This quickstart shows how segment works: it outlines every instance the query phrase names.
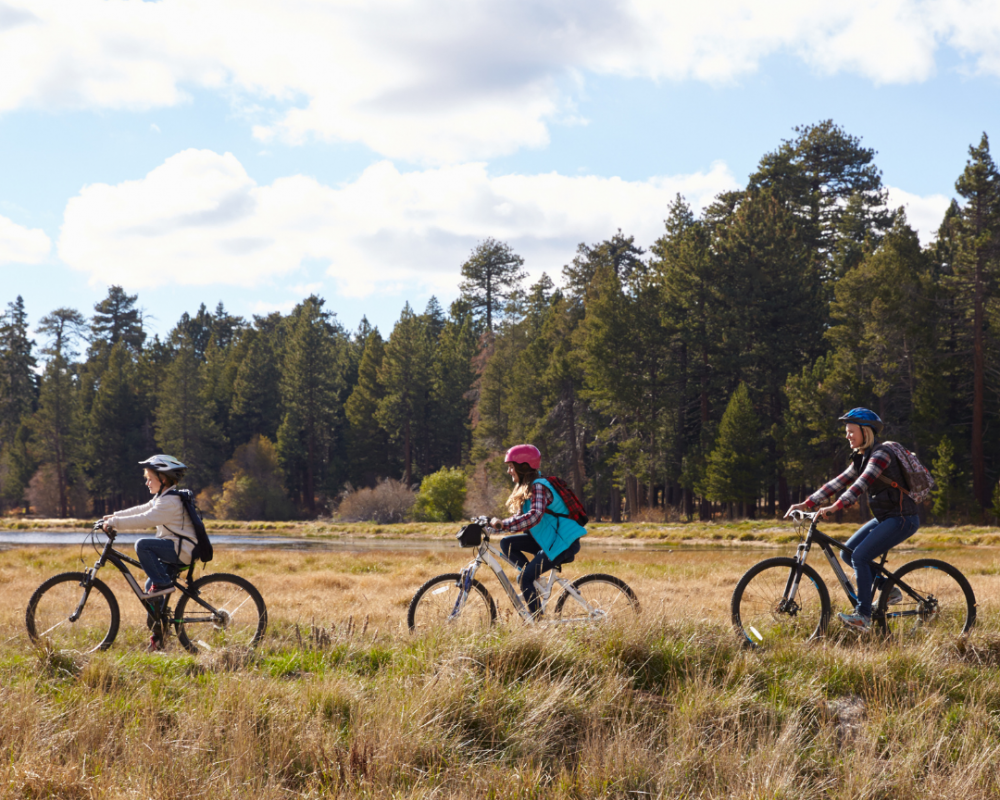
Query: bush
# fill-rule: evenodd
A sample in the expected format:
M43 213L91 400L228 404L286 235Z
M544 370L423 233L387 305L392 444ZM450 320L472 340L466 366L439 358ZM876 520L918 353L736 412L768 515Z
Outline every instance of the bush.
M402 482L391 479L382 479L375 488L363 488L358 490L348 489L338 508L338 517L345 522L368 521L384 524L401 522L407 520L416 500L414 490Z
M286 495L283 483L283 473L280 467L275 446L267 437L255 436L250 442L237 448L232 459L226 462L222 469L224 482L221 492L204 491L199 496L199 502L203 499L211 508L200 506L206 514L210 513L217 518L240 520L282 520L294 517L294 508Z
M464 518L464 505L467 492L466 477L463 471L457 468L442 468L437 472L427 476L422 481L415 505L415 515L417 519L435 522L454 522Z

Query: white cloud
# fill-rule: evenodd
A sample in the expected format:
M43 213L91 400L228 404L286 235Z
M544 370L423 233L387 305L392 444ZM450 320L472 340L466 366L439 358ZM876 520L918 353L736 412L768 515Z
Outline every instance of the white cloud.
M951 199L943 195L937 194L922 196L910 193L895 187L887 187L889 198L888 204L890 208L904 207L907 219L910 225L918 233L921 243L926 246L935 239L945 213L951 203Z
M1000 5L993 0L707 0L694 4L663 0L353 0L229 0L138 3L127 0L0 0L0 112L23 108L147 108L185 103L193 87L227 92L244 114L257 120L254 131L263 141L279 138L293 142L311 138L362 143L387 156L429 163L456 163L546 144L550 124L581 122L574 103L588 74L608 74L664 80L732 81L755 69L766 55L789 52L822 73L852 72L878 83L922 81L934 73L936 50L948 45L965 57L971 70L1000 76Z
M27 264L39 263L49 254L51 247L50 239L42 229L28 229L17 224L4 216L0 216L0 265L8 263Z
M361 297L375 290L413 286L452 294L459 267L476 243L490 236L505 241L526 258L530 271L555 273L572 258L577 244L612 236L619 227L646 246L662 233L667 207L679 191L699 211L719 192L739 186L725 165L717 162L707 172L637 181L592 176L572 177L556 174L491 176L483 163L402 173L388 161L370 166L355 182L331 188L303 175L281 178L266 186L256 185L233 155L187 149L173 157L141 179L114 185L98 184L85 187L67 205L58 247L63 262L90 275L94 282L122 284L134 289L168 283L261 286L295 275L304 261L326 263L341 292Z

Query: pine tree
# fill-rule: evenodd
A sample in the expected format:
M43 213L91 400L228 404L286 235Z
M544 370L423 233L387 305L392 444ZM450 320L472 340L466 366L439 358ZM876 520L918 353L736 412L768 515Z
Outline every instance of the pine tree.
M99 383L91 404L87 429L89 439L88 466L92 491L98 498L98 514L103 509L122 507L140 501L145 491L138 462L151 455L144 448L143 426L145 419L143 404L139 394L137 367L131 350L126 342L121 339L109 350L105 369L101 373Z
M48 359L40 387L39 407L32 420L32 427L37 453L42 461L51 464L56 480L59 499L59 516L66 517L69 513L69 489L81 460L80 444L83 440L79 416L78 391L71 362L75 355L74 345L83 335L87 325L83 317L76 309L60 308L40 319L38 332L49 337L49 342L42 352Z
M460 270L464 280L459 284L463 299L474 313L481 310L486 330L494 331L494 318L505 302L518 287L526 274L522 271L524 260L507 244L489 238L478 244Z
M750 517L754 517L754 507L762 481L761 471L763 459L761 450L760 421L754 410L746 384L741 383L733 393L720 423L716 443L707 461L704 492L711 500L742 504Z
M412 483L416 439L420 433L430 389L430 369L433 346L425 321L415 315L407 302L385 347L383 359L378 371L378 380L385 394L378 403L377 419L392 441L402 444L403 479L406 484Z
M214 479L220 462L218 455L221 449L221 439L203 399L203 381L195 339L182 334L178 337L176 355L166 370L156 411L155 428L159 449L172 455L188 465L187 483L196 492Z
M378 372L384 357L384 343L378 329L372 329L367 335L355 385L345 405L345 413L349 424L348 433L348 446L352 468L352 479L368 487L374 486L378 479L394 474L388 434L380 424L377 417L379 404L384 396L384 390L378 379Z
M956 183L956 189L965 202L960 210L957 222L957 245L951 281L961 310L965 313L964 328L972 358L971 459L974 497L984 511L989 505L990 500L985 467L984 432L986 395L987 305L996 294L996 284L1000 274L1000 174L990 153L988 136L984 133L978 146L970 146L966 168Z
M6 312L0 318L0 500L15 504L20 503L33 471L33 464L26 446L28 433L24 425L27 417L34 409L38 397L34 369L36 362L33 352L34 342L28 338L27 316L22 298L18 296L14 302L8 304Z
M316 514L316 494L325 477L342 410L339 394L342 388L343 374L340 331L331 314L323 309L325 301L313 294L295 309L289 321L290 328L284 351L281 386L284 415L278 434L278 449L289 483L296 488L309 515Z
M254 436L263 436L271 441L275 441L281 420L281 402L279 358L275 350L275 337L264 330L256 330L248 333L245 357L239 362L233 387L231 408L229 413L231 442L237 446L248 443Z
M91 324L91 349L94 354L106 355L117 343L122 342L135 354L141 352L146 335L143 329L142 311L136 307L137 295L128 295L121 286L114 285L109 288L108 296L94 306L95 311Z
M945 517L945 524L950 524L950 514L956 499L957 483L959 472L954 460L955 456L954 447L949 437L945 436L940 441L937 448L937 454L932 466L932 472L937 485L933 493L933 514Z

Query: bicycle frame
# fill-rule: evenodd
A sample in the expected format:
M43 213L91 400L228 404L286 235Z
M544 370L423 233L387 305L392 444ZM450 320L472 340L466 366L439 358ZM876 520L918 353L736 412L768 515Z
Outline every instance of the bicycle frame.
M805 565L808 554L813 544L817 544L823 552L844 592L851 603L856 605L858 600L856 591L843 569L840 558L834 553L834 548L849 554L853 553L852 549L818 530L817 525L820 516L814 514L804 541L797 546L795 560L799 565ZM874 575L893 579L901 591L923 602L923 597L884 567L888 555L883 553L878 562L870 562ZM787 603L794 600L803 572L800 568L790 573L784 596Z
M103 531L107 537L104 548L94 566L84 571L88 576L88 581L83 584L84 594L76 611L71 615L70 620L74 622L78 619L89 596L93 581L96 577L96 573L109 562L118 569L138 599L146 605L147 601L161 599L162 595L152 597L142 589L126 565L130 565L142 569L141 563L119 551L115 550L113 546L117 533L113 531ZM201 600L197 593L189 590L179 582L175 575L171 581L172 585L182 593L214 615L218 610ZM152 603L153 611L158 614L157 603ZM173 620L177 622L182 622L187 620Z
M483 539L476 549L476 556L461 572L462 589L450 617L456 617L463 609L477 571L484 564L492 570L516 610L526 623L533 624L537 621L528 609L521 596L504 571L503 564L508 565L516 569L517 565L490 543L489 533L493 530L483 525ZM584 608L591 614L594 610L571 583L560 575L560 567L556 566L550 572L547 582L542 584L538 596L540 603L540 611L544 612L551 597L553 586L559 585Z

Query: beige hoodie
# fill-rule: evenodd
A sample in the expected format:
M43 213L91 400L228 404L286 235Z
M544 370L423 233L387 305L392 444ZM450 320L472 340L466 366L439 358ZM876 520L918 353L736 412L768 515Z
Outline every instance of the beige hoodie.
M117 512L112 516L111 525L117 531L141 531L156 528L156 537L172 541L179 561L184 564L190 564L192 560L192 552L196 542L196 537L193 526L184 508L182 500L176 495L161 494L154 497L147 503Z

